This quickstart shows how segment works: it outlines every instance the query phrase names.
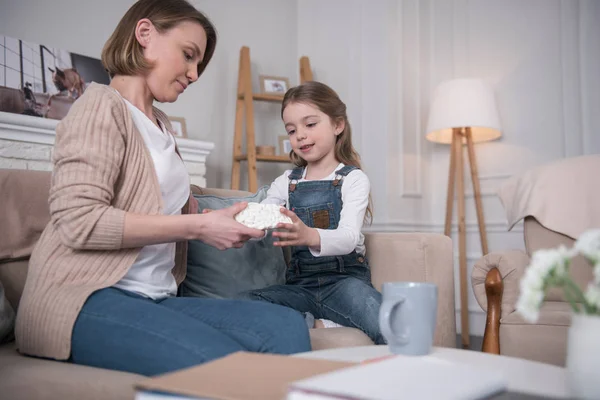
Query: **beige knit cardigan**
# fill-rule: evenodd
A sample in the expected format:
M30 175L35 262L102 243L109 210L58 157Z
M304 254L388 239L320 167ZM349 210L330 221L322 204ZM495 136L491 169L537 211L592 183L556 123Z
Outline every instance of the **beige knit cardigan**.
M163 205L158 181L150 154L122 98L110 87L93 83L73 105L68 114L57 126L53 159L54 167L49 198L51 220L43 232L32 253L25 288L19 305L15 332L19 351L26 354L62 360L70 358L72 330L77 317L86 300L94 291L114 285L123 277L137 258L140 248L121 249L126 212L153 215L161 214ZM187 242L179 242L177 247L173 272L178 285L185 278ZM165 114L155 109L155 116L169 128L170 124ZM182 212L187 213L191 203L187 202Z

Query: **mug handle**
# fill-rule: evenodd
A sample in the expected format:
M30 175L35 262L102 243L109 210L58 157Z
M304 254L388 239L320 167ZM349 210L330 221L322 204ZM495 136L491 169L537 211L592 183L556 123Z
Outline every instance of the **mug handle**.
M382 303L380 311L380 328L384 337L389 339L387 341L403 345L407 344L409 340L408 334L405 333L397 335L393 330L391 326L390 321L391 313L405 302L406 298L404 297L399 297L398 299L385 301Z

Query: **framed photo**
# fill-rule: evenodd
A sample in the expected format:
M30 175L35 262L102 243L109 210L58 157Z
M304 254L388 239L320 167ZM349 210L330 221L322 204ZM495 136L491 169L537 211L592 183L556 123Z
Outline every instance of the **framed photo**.
M173 132L176 137L187 138L187 131L185 119L182 117L173 117L169 116L169 120L172 126L174 132Z
M278 137L279 141L279 151L280 155L289 155L292 150L291 141L290 141L288 136L286 135L282 135Z
M75 100L81 96L92 82L110 84L110 78L99 59L86 56L63 49L47 46L42 43L33 43L17 38L0 35L0 112L5 112L43 118L61 120L66 116Z
M290 87L288 78L282 77L271 76L259 75L260 85L260 89L262 93L269 94L279 94L284 95Z

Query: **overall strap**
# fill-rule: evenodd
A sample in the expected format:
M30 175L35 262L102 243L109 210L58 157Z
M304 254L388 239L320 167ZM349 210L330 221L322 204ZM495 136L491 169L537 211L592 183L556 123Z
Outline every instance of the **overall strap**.
M302 178L302 176L304 168L302 167L297 167L293 169L289 176L288 175L289 180L298 180Z
M334 186L338 186L343 181L344 177L348 175L350 172L358 168L354 166L349 165L345 165L345 166L341 168L335 172L335 177L332 183Z
M345 165L345 166L336 171L336 175L346 176L351 172L356 169L358 169L358 167L350 165Z
M295 190L297 182L302 178L302 176L304 168L302 167L297 167L292 170L292 171L288 177L289 180L288 189L289 192L293 192Z

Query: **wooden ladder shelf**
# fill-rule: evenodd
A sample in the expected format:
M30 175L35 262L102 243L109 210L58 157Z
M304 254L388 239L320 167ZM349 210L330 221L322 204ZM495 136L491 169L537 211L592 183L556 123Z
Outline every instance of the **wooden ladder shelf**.
M241 162L247 160L248 170L248 190L253 193L258 190L257 171L257 162L268 162L287 163L291 162L288 155L260 155L256 154L253 101L261 101L281 103L283 99L283 95L257 93L252 92L250 49L245 46L240 49L240 56L234 134L231 185L231 189L240 190ZM313 76L308 57L304 56L300 58L300 82L313 81ZM243 152L244 132L246 137L246 153Z

